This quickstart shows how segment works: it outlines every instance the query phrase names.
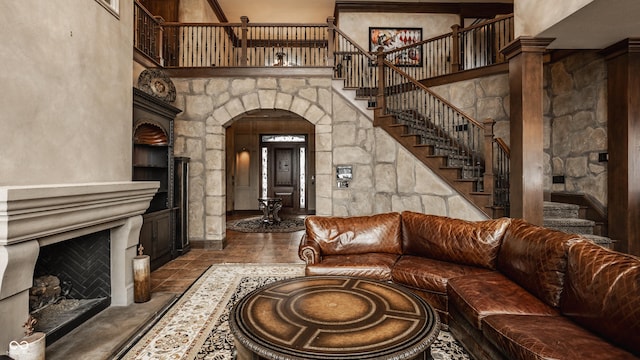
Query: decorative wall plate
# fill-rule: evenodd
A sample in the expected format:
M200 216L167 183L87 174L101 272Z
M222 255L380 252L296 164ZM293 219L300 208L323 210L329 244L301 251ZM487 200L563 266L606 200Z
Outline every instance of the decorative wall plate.
M138 79L138 88L146 93L156 97L167 102L174 102L176 98L176 90L173 83L163 70L159 69L147 69L141 73Z

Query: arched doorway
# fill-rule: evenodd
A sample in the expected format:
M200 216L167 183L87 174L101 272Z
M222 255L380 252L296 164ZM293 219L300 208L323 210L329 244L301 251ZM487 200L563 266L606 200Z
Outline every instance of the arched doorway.
M256 110L240 115L226 129L226 201L227 213L250 213L259 211L258 197L279 197L283 199L283 214L315 214L315 126L298 115L288 111L278 110Z

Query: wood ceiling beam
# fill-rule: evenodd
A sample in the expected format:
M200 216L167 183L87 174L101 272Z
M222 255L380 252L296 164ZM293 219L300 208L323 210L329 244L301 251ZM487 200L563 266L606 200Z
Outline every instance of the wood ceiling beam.
M497 15L504 14L509 14L513 12L513 3L507 3L440 3L436 2L432 3L400 2L380 2L336 1L334 9L334 16L337 20L340 13L351 12L368 12L391 13L436 13L457 14L464 18L492 18Z
M219 4L217 0L207 0L210 6L214 12L217 18L220 23L228 23L228 20L223 10Z

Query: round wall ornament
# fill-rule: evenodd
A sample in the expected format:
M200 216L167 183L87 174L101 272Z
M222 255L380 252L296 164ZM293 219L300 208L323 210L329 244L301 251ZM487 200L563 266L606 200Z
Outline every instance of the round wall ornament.
M140 74L138 80L138 88L143 91L167 102L173 102L176 98L176 90L173 83L163 70L159 69L147 69Z

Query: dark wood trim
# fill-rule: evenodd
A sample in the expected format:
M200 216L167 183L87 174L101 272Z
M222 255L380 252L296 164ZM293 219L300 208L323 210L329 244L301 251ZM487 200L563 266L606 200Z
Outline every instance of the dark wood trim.
M615 240L615 250L635 255L640 257L640 197L640 182L638 178L640 171L640 154L637 150L640 146L640 39L626 39L603 50L607 65L607 106L608 152L609 156L608 165L608 209L609 237Z
M542 170L544 166L543 88L543 56L546 49L551 40L525 37L521 37L506 46L502 51L509 60L510 112L511 140L510 173L510 216L523 219L533 224L542 226L543 220L543 209L544 195L543 191L544 177Z
M212 9L220 23L227 23L229 22L223 10L219 4L217 0L207 0L208 3Z
M382 12L387 13L435 13L458 14L465 18L492 18L497 15L501 15L513 13L513 3L495 3L491 2L483 3L455 3L433 2L377 2L373 3L369 2L337 1L333 12L336 19L340 12L373 12L378 13Z
M169 76L179 78L208 77L264 76L275 76L273 77L286 76L325 77L331 78L333 74L333 68L329 67L263 67L259 68L249 67L195 67L191 68L166 68L164 69Z
M477 78L499 74L504 74L508 73L509 67L508 63L501 63L503 64L498 64L470 70L461 71L456 73L439 76L419 81L419 82L427 87L431 87L453 83Z
M133 56L133 60L146 68L150 68L161 67L161 66L157 61L153 59L149 56L141 51L135 48L134 47Z

